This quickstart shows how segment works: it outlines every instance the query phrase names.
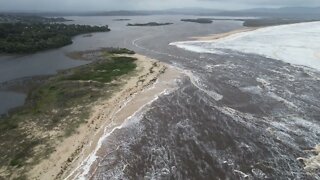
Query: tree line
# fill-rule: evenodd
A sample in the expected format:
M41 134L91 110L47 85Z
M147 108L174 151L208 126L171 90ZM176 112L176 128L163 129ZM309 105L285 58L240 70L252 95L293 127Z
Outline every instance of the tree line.
M52 24L40 23L35 23L31 24L27 23L0 23L0 53L31 53L39 51L44 50L61 47L72 43L72 37L81 34L96 32L107 32L111 30L107 26L99 26L79 25L71 24L73 25L60 24L50 23Z

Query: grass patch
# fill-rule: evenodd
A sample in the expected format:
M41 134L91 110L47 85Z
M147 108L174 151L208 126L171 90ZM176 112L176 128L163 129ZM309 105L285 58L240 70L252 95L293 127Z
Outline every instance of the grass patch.
M115 78L128 73L136 68L136 64L133 62L137 59L130 57L113 57L109 59L111 60L98 62L93 66L88 68L86 67L87 70L85 71L82 69L77 69L71 76L67 77L63 78L67 80L95 81L99 82L106 83L110 82L115 79Z
M110 54L135 54L135 52L131 50L124 48L103 48L105 49L101 49Z

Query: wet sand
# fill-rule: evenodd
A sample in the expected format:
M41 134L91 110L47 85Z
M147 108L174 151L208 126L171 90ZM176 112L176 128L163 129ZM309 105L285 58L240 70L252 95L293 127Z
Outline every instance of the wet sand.
M137 59L137 73L132 77L124 77L126 83L119 92L115 93L112 97L106 100L102 100L92 107L92 114L90 119L84 124L78 128L77 133L66 139L61 142L57 142L55 151L49 157L38 164L28 173L28 178L33 179L59 179L75 177L82 173L81 166L79 166L91 153L96 151L100 139L107 133L111 132L112 129L124 123L127 118L131 116L143 106L154 99L158 95L167 89L174 88L174 80L182 74L175 69L157 61L141 55L134 55Z

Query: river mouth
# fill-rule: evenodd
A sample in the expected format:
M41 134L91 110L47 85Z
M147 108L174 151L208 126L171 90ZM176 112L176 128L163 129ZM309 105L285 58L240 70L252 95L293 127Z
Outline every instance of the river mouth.
M86 35L80 35L73 38L73 44L57 49L26 55L12 56L0 55L0 84L6 83L12 81L18 81L28 77L54 75L60 70L67 69L83 65L88 63L88 61L75 60L65 55L75 51L80 51L93 50L105 47L122 47L134 50L140 53L148 55L148 51L136 47L134 43L136 39L144 38L155 33L158 34L162 34L166 31L176 31L176 29L192 29L192 31L177 36L173 36L165 40L168 41L174 41L183 39L192 36L205 35L210 32L210 28L214 28L214 25L207 25L205 29L202 29L200 25L196 25L196 28L190 24L185 24L180 22L181 16L146 16L128 17L124 16L110 17L105 17L101 16L97 17L85 17L71 16L66 18L74 20L75 21L65 22L67 24L100 25L109 25L112 30L111 32L101 33L91 33L90 36ZM3 102L1 114L7 113L10 109L18 107L24 104L21 97L21 90L26 97L25 89L21 89L17 91L4 90L7 92L0 91L0 102ZM175 23L169 27L147 27L142 28L136 27L127 27L127 21L114 21L114 19L130 19L130 22L141 22L158 21L160 22L168 20ZM226 31L237 27L241 26L241 23L234 22L226 23ZM7 103L7 99L3 98L8 96L12 98L9 99L14 102ZM163 45L167 45L166 42L162 42Z
M115 177L125 179L218 179L275 179L279 177L295 179L313 179L319 174L317 170L307 172L304 168L304 162L297 159L313 157L313 150L320 142L319 111L319 96L320 86L316 83L319 79L320 75L318 71L300 66L295 66L273 59L253 54L240 53L230 50L220 54L200 53L192 52L167 45L177 39L189 40L186 36L195 37L184 31L178 31L174 25L163 29L151 35L147 34L132 41L126 40L124 44L131 46L137 51L173 65L182 69L189 76L180 84L178 89L170 94L162 96L152 104L150 110L142 117L132 117L132 125L114 131L104 143L105 151L104 158L99 160L98 170L86 176L95 179L101 179ZM216 22L214 27L208 27L210 31L222 32L237 29L242 25L228 29L226 24L233 22ZM194 26L190 30L202 28L206 26Z
M205 25L179 22L184 17L174 16L149 16L147 17L130 17L133 23L168 20L175 24L164 27L126 27L127 22L113 21L114 17L70 17L77 23L95 25L109 24L112 31L108 33L96 33L89 37L78 36L74 40L74 44L56 51L60 51L52 60L63 55L67 52L96 49L103 47L124 47L174 66L180 68L187 76L178 84L178 88L168 94L161 95L141 117L133 116L128 119L129 125L112 131L102 144L103 149L96 171L83 176L94 179L106 179L114 177L122 179L276 179L280 177L284 179L319 179L319 172L316 168L311 171L306 171L303 159L313 158L316 154L313 149L320 143L320 124L319 120L320 104L319 86L320 72L313 69L293 65L254 54L241 53L229 50L222 54L198 53L184 50L169 45L170 43L204 35L226 32L242 28L242 23L234 21L216 21L211 24Z

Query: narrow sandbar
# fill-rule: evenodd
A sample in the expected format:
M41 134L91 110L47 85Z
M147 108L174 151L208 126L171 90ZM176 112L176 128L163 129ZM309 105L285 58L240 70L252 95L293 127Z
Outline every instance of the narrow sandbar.
M223 38L236 34L246 32L253 31L258 29L260 28L243 28L239 29L231 31L225 33L213 34L207 36L197 37L192 37L189 39L200 41L210 41L219 39Z

